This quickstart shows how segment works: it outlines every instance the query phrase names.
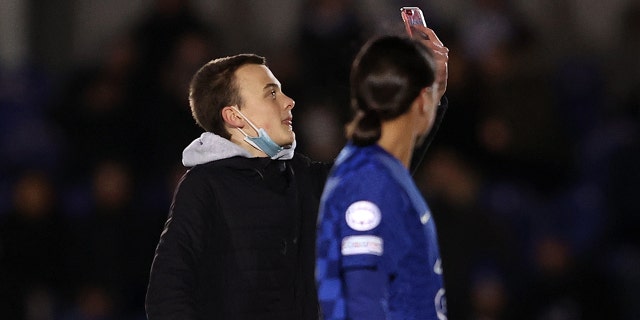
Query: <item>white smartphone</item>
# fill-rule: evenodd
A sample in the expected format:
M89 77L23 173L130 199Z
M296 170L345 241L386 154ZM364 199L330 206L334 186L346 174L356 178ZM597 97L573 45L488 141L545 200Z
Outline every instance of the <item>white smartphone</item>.
M412 26L416 25L420 25L426 27L426 22L423 13L421 9L417 7L403 7L399 10L401 10L401 14L407 33L413 38L413 30Z

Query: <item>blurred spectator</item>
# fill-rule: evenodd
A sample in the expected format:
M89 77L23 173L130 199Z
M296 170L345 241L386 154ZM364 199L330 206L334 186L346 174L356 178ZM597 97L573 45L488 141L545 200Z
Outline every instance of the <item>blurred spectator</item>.
M143 17L135 23L132 32L132 36L143 59L138 66L139 72L137 81L138 89L146 93L158 89L158 81L161 77L163 65L168 65L177 51L184 33L201 33L215 43L217 38L200 19L194 12L194 9L190 0L153 0L151 6Z
M216 57L221 51L222 45L216 30L212 30L199 18L190 0L154 0L152 6L146 15L136 22L131 32L140 54L143 58L138 66L134 80L136 88L129 100L133 103L133 114L138 129L136 138L144 142L134 153L144 152L149 158L140 160L136 175L146 178L157 176L158 171L165 175L176 164L180 162L181 151L196 137L200 135L201 131L192 119L188 101L188 85L194 72L206 62ZM171 155L168 159L165 155Z
M531 274L531 282L525 284L527 289L526 299L521 300L523 313L518 319L619 319L617 299L608 294L611 290L610 282L606 281L601 273L594 269L592 263L578 258L562 235L549 234L536 239L533 260L535 270Z
M67 142L65 168L69 177L76 178L84 176L100 158L107 156L117 156L135 164L135 152L145 144L135 139L138 120L134 118L133 105L131 98L133 69L139 58L138 53L130 38L123 37L114 42L99 65L95 66L85 66L73 72L65 84L61 86L61 91L54 103L55 107L51 113L51 117L63 130Z
M606 271L611 275L609 280L614 282L615 286L614 294L619 300L622 307L622 319L634 319L640 317L640 306L635 302L640 301L640 236L638 232L640 228L640 204L637 199L640 188L640 148L640 119L637 114L631 122L626 122L627 126L633 126L627 129L628 136L620 146L612 153L607 166L609 177L605 185L605 195L608 202L608 216L609 220L607 232L608 247L606 247Z
M485 320L510 319L514 317L513 314L509 314L509 306L513 304L515 299L509 295L508 285L499 270L495 270L492 266L479 265L474 268L471 277L471 281L469 285L471 304L471 312L467 319Z
M346 141L343 134L343 128L344 124L336 114L332 112L330 106L310 103L305 106L305 111L297 113L295 117L297 141L306 141L304 149L304 154L317 161L332 162Z
M143 299L150 265L154 247L149 244L158 240L151 231L158 226L143 220L147 215L140 214L136 199L136 187L129 167L124 163L116 160L104 159L96 163L89 186L91 193L91 205L88 211L73 220L71 233L73 237L72 252L69 262L70 270L75 270L74 286L79 299L88 290L96 294L95 299L89 301L77 300L89 303L99 300L101 305L110 306L110 314L119 319L133 312L142 312Z
M142 161L140 168L144 177L155 176L159 173L165 174L169 172L173 166L180 163L182 150L194 139L200 135L202 131L192 118L188 100L188 86L192 75L205 63L214 58L214 47L206 33L188 31L177 36L166 60L156 66L157 79L153 79L157 86L153 90L137 92L135 98L135 117L139 132L138 138L146 143L135 152L145 152L149 158Z
M516 31L515 20L509 2L504 0L474 0L463 21L458 24L460 37L462 42L463 54L473 61L482 64L486 64L491 61L492 55L495 55L495 51L506 43L510 42L515 37Z
M49 102L52 96L52 88L50 76L46 70L34 65L27 65L12 69L5 69L0 63L0 173L10 174L13 170L32 167L38 167L50 170L56 170L61 163L63 154L61 149L64 139L55 124L50 122L47 113L49 109Z
M63 313L60 317L61 320L111 320L126 319L121 315L115 314L113 298L105 289L103 286L94 286L87 284L80 288L79 288L71 307ZM130 318L134 320L138 318Z
M475 66L479 72L478 100L474 101L476 108L480 108L476 131L477 141L481 148L477 154L489 174L506 178L527 180L538 188L547 188L565 183L567 169L570 164L570 154L566 147L567 142L553 96L549 77L545 67L535 64L539 49L538 42L528 36L525 29L524 32L507 39L493 47L491 53Z
M482 198L488 183L473 163L468 163L454 150L448 147L433 148L421 171L416 174L415 179L429 201L430 207L438 227L447 296L449 316L453 319L482 319L481 314L489 319L508 319L507 300L509 284L499 279L513 275L517 267L517 247L511 226L498 219L497 215L484 203ZM491 277L486 277L491 273L479 273L479 268L488 266L492 266ZM481 296L486 296L484 301L477 300ZM501 299L492 302L486 299ZM489 290L501 290L500 293Z
M0 277L2 281L0 296L7 298L1 305L0 314L5 318L7 314L13 319L50 319L54 314L56 305L65 293L62 289L68 279L67 270L62 269L67 243L65 239L67 233L63 226L58 204L58 198L51 178L44 172L37 170L28 170L19 175L12 191L12 210L0 221Z
M614 37L617 41L611 51L616 53L615 59L606 59L610 80L607 85L609 97L614 103L610 106L608 106L609 112L623 116L628 115L632 115L636 120L640 119L640 92L638 88L640 85L640 59L636 58L640 55L640 4L636 1L630 1L627 5L621 9L616 20L618 28Z
M298 141L300 151L318 159L329 160L333 159L344 143L343 128L351 115L349 97L349 72L350 65L357 51L364 40L367 29L362 24L361 16L356 13L355 1L325 0L307 0L300 15L301 28L297 51L300 64L300 68L294 81L289 81L293 87L289 93L297 102L297 109L294 116L303 121L297 129L301 137ZM315 117L323 118L326 123L319 123ZM320 142L316 146L315 141Z
M365 29L356 13L352 1L326 0L309 0L303 9L299 49L299 54L302 62L300 73L304 82L304 97L311 97L327 104L342 120L346 120L344 112L348 112L349 76L349 70L350 64L358 49L365 39L364 34Z

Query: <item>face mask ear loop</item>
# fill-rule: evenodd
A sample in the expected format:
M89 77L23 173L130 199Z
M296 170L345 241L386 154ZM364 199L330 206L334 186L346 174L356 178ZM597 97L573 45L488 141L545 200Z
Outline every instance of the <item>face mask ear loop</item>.
M232 108L238 112L252 128L259 136L259 131L257 127L235 106L232 106ZM237 127L235 127L239 130L240 130L245 137L249 137L249 135L244 132L241 128Z
M237 127L235 128L240 131L245 137L245 138L249 138L248 134L245 133L241 128Z

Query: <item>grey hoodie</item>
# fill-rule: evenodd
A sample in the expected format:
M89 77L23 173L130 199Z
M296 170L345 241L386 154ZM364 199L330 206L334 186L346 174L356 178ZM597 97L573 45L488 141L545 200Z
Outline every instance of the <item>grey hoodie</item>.
M239 156L249 158L253 157L248 151L227 139L210 132L204 132L201 136L193 141L184 149L183 154L182 162L185 167L192 167L196 165L218 160ZM271 159L278 160L288 160L292 158L294 154L294 150L296 146L295 140L291 146L284 149Z

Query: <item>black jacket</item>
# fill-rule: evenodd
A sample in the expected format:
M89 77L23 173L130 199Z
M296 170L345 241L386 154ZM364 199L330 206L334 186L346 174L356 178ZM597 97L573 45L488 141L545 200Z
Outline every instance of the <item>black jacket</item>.
M197 165L187 172L178 186L164 230L157 248L151 271L146 303L148 319L274 319L285 320L318 319L318 308L314 277L316 220L319 200L329 168L326 164L314 163L304 156L296 154L291 160L273 160L266 158L247 158L238 156Z

